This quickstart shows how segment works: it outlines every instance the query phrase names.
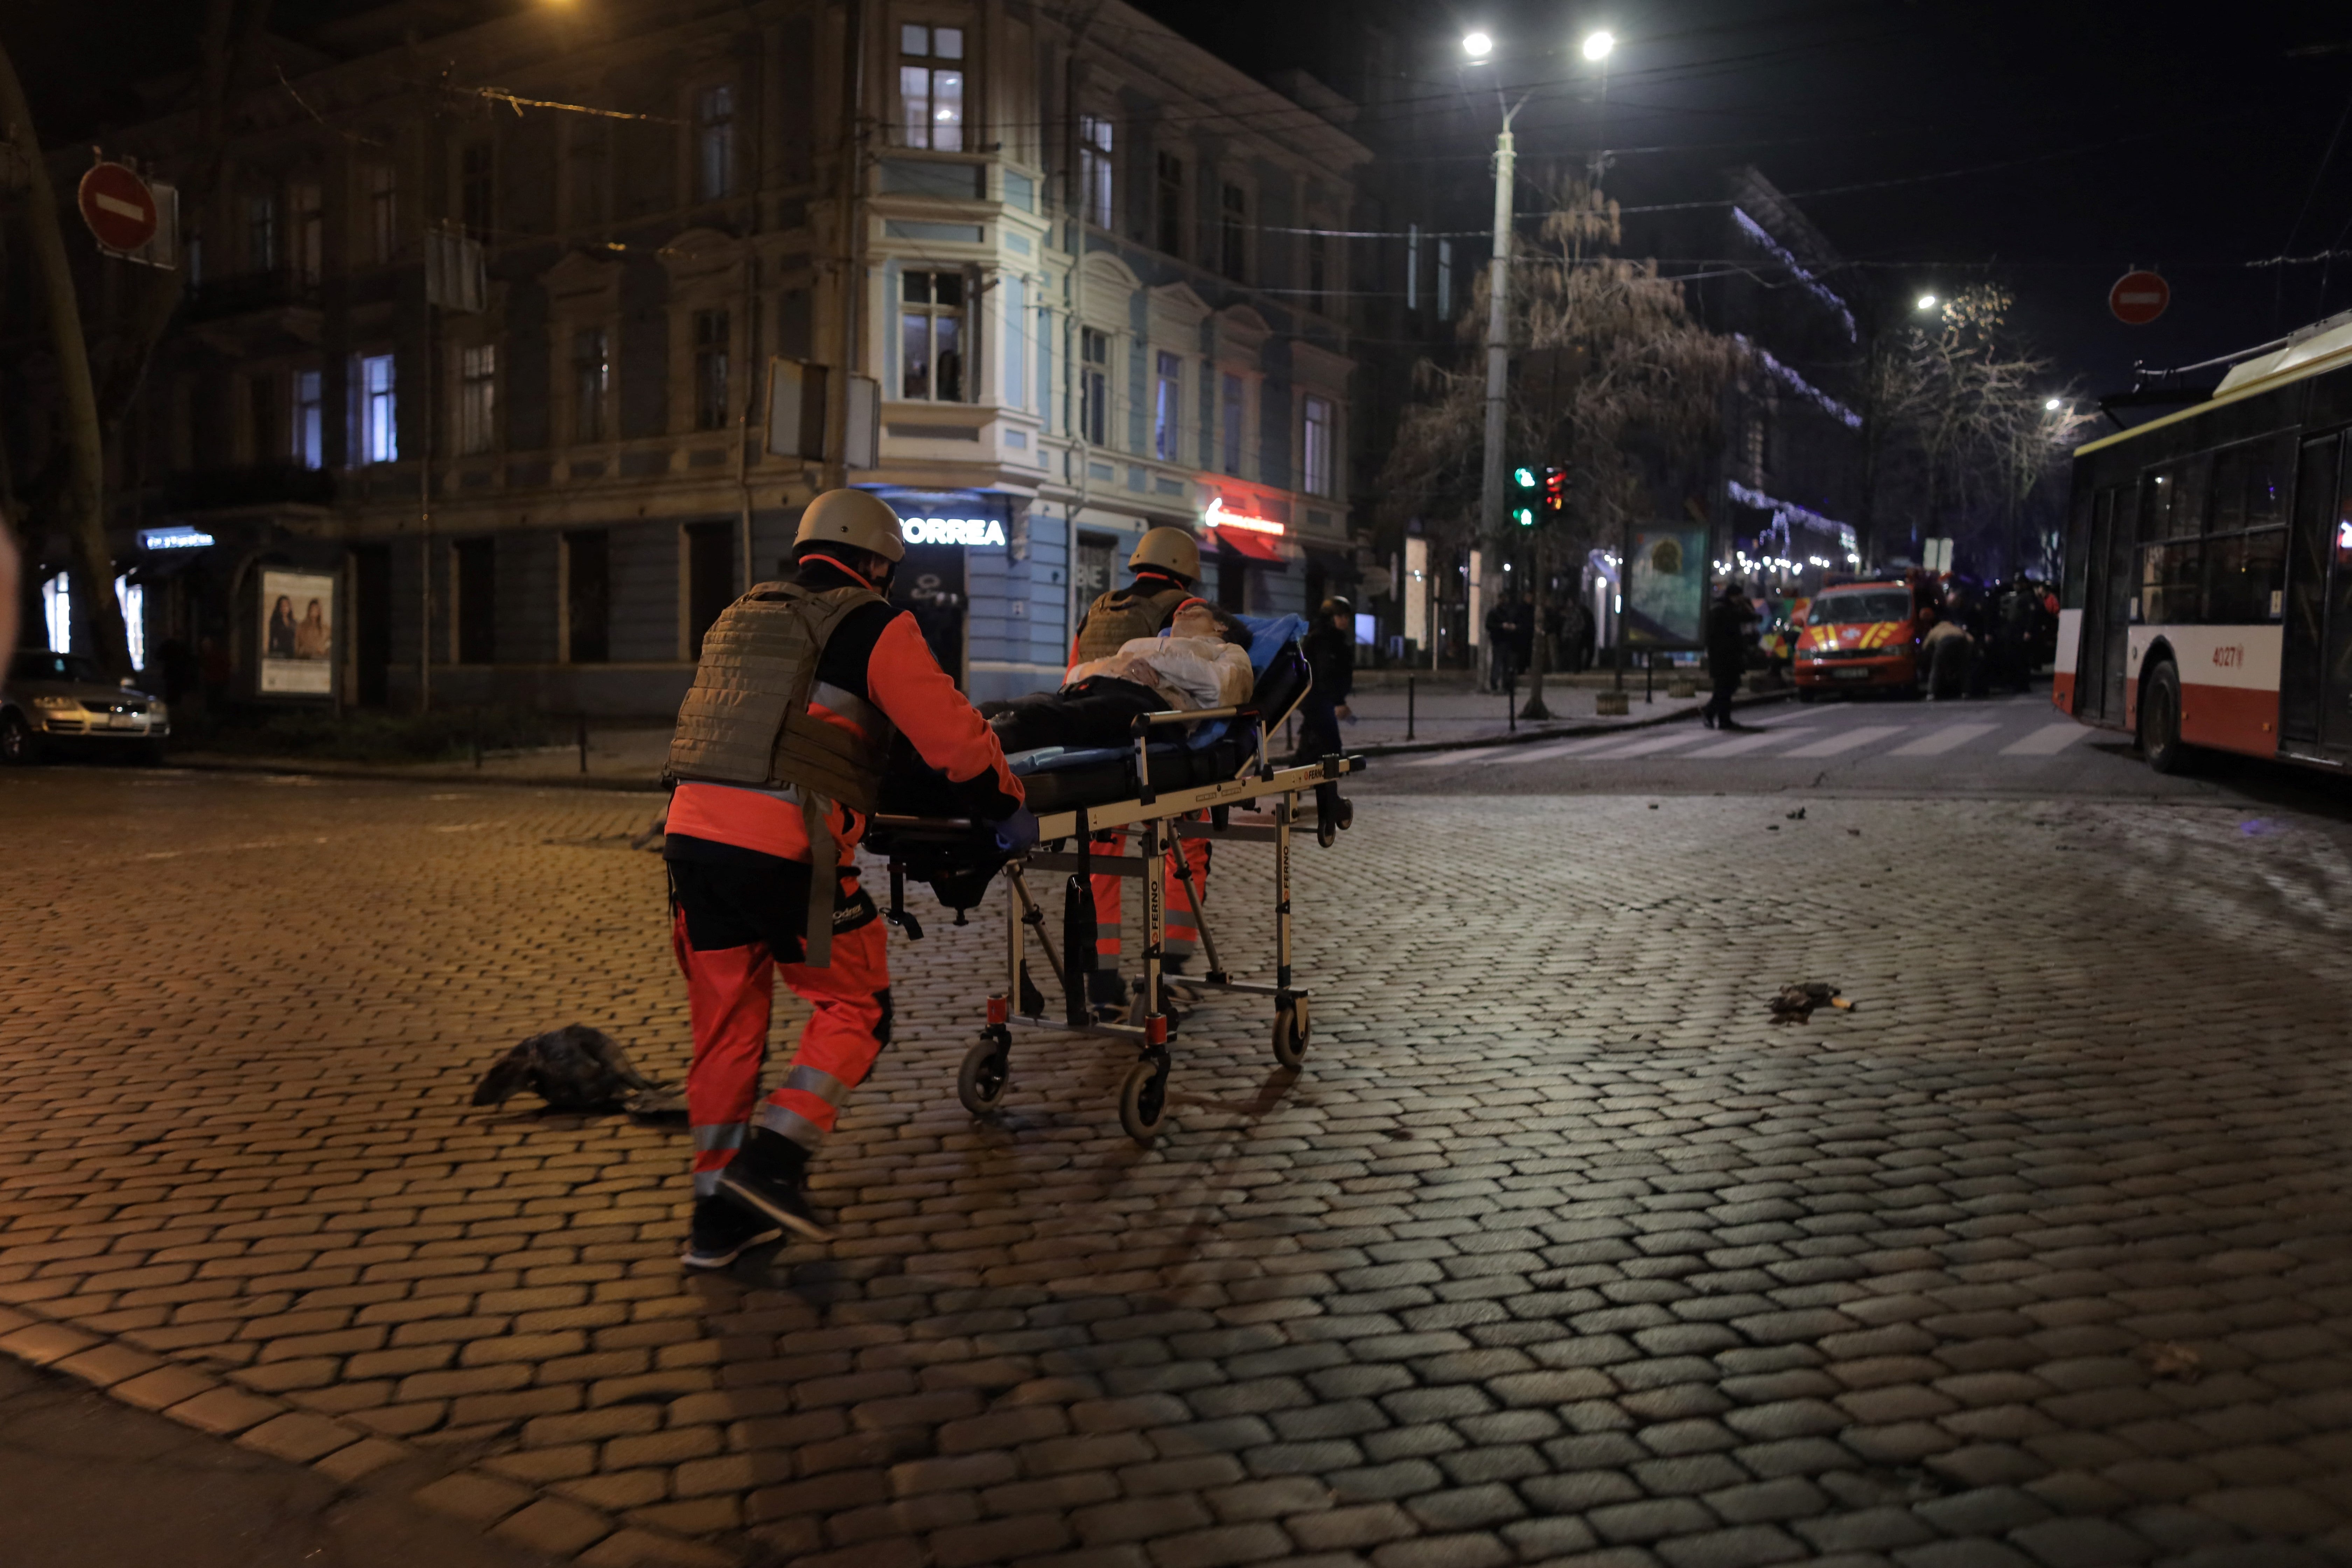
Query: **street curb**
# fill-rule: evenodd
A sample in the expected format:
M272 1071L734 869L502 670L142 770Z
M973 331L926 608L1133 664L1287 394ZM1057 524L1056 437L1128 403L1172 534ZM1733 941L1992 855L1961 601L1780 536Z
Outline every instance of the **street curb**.
M575 1562L588 1568L733 1568L743 1560L736 1552L630 1522L478 1467L451 1465L430 1451L251 1389L101 1333L15 1304L0 1306L0 1351L26 1365L68 1373L105 1396L241 1447L316 1470L341 1487L399 1495L422 1509L471 1524L490 1537L555 1562Z
M657 778L636 775L593 775L563 774L522 776L478 772L468 767L433 767L430 771L302 759L244 759L208 753L186 757L167 756L163 768L192 771L428 784L445 786L452 784L488 784L504 787L548 788L658 794L663 787Z
M1509 734L1459 741L1378 743L1347 749L1349 755L1368 757L1396 756L1460 750L1487 749L1547 741L1628 732L1661 727L1696 717L1699 710L1696 708L1622 723L1550 724ZM1737 696L1732 706L1742 709L1767 705L1790 700L1792 690Z

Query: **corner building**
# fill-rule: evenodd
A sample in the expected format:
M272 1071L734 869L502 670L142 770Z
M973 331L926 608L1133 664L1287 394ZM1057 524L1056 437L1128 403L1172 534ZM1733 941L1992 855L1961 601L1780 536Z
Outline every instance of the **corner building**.
M409 0L311 30L286 47L286 79L247 92L216 198L181 215L190 293L114 460L117 548L143 595L146 646L211 639L230 650L252 694L262 567L333 574L338 584L334 691L358 705L515 705L607 715L667 714L687 688L702 632L737 593L780 570L802 507L829 484L873 487L913 525L901 593L975 699L1010 695L1057 680L1077 608L1117 579L1143 529L1175 522L1202 536L1207 592L1235 609L1293 610L1357 577L1346 490L1352 424L1344 241L1364 148L1342 129L1350 106L1306 78L1286 97L1115 0L1081 13L1012 0L757 0L748 5L602 0L465 23L466 7ZM162 120L108 142L167 180L191 126ZM771 361L805 393L796 458L769 450ZM141 539L174 529L182 547L142 553ZM459 235L481 247L476 286ZM120 294L86 288L97 313Z

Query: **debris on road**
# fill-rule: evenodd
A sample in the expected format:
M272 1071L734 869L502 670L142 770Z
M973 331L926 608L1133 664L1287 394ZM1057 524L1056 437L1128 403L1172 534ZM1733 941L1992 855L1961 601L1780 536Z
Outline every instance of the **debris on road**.
M2135 1358L2147 1367L2154 1376L2194 1383L2202 1373L2201 1358L2196 1351L2185 1345L2169 1342L2147 1342L2137 1346L2133 1352Z
M1770 1003L1774 1024L1807 1023L1815 1008L1825 1005L1838 1010L1852 1011L1855 1004L1843 998L1835 985L1824 983L1813 982L1792 984L1783 988Z
M472 1095L471 1105L496 1106L526 1088L540 1094L558 1112L593 1113L625 1110L638 1117L679 1114L683 1106L677 1090L646 1078L635 1068L622 1047L596 1028L576 1024L522 1040L488 1071Z
M1806 819L1807 808L1801 806L1795 810L1785 814L1787 820L1801 821Z

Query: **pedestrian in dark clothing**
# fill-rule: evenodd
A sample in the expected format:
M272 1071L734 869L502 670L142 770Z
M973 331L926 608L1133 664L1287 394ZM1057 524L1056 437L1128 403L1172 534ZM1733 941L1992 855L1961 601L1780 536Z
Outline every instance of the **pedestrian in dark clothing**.
M1507 590L1486 616L1485 626L1490 649L1489 690L1500 690L1509 684L1521 666L1517 663L1526 615L1514 590Z
M1572 602L1570 637L1570 668L1578 674L1592 668L1596 651L1597 624L1590 607L1580 597Z
M1352 603L1344 597L1335 596L1322 602L1317 626L1306 639L1306 652L1312 673L1312 685L1300 708L1300 729L1295 763L1312 762L1343 750L1338 725L1341 718L1353 718L1347 704L1352 689L1354 637Z
M1749 629L1755 619L1754 608L1738 584L1727 584L1707 615L1705 630L1706 660L1713 683L1713 696L1702 710L1702 721L1710 729L1746 730L1732 718L1732 699L1739 688L1749 644Z

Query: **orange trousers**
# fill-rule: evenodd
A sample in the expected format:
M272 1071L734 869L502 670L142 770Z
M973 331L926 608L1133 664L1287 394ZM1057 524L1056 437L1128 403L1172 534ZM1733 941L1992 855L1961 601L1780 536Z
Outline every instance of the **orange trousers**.
M1205 895L1212 847L1207 839L1177 839L1164 851L1162 871L1166 916L1164 958L1189 957L1198 947L1198 922L1193 894ZM1092 879L1097 916L1097 963L1100 970L1117 970L1124 947L1123 877L1097 875ZM1126 853L1129 835L1124 830L1106 836L1100 842L1107 853ZM1191 876L1191 894L1176 873L1180 851ZM1139 938L1142 921L1139 919L1137 928Z
M686 1091L694 1144L694 1188L698 1196L709 1195L754 1121L815 1152L833 1127L850 1093L865 1079L889 1035L891 1017L886 928L878 919L835 936L828 969L794 963L778 966L764 942L707 951L692 946L683 910L674 918L673 949L687 983L694 1045ZM775 980L780 970L785 984L814 1007L782 1083L754 1112L767 1049Z

